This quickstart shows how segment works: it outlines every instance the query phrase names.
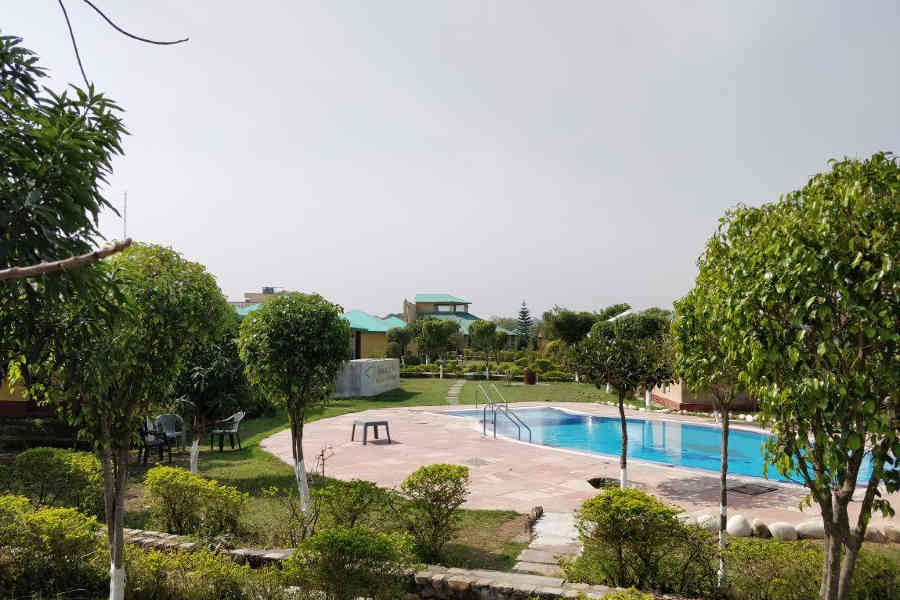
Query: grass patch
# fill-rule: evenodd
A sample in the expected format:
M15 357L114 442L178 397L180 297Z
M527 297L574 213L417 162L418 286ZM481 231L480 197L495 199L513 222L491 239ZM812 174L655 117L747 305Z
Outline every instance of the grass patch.
M551 403L582 402L586 403L616 401L616 396L596 387L592 384L588 384L569 382L556 382L540 383L536 385L526 385L518 383L471 381L466 383L460 395L459 402L465 404L474 404L476 399L480 405L485 402L485 397L478 388L480 384L489 395L496 401L498 397L492 388L492 384L496 386L502 396L510 403L525 402L542 402Z
M241 425L242 448L219 453L217 448L211 452L206 438L199 457L199 470L201 474L249 493L251 497L242 520L243 530L237 541L240 545L255 547L274 547L287 545L278 533L285 518L285 508L275 499L263 497L263 490L273 486L287 491L296 487L292 469L279 459L262 450L259 445L262 440L288 427L290 423L284 410L274 415L246 421ZM460 530L447 548L447 566L467 568L511 569L518 554L527 544L523 535L526 516L512 511L482 510L463 510ZM447 392L455 379L402 379L400 388L369 399L357 398L334 400L324 407L316 407L307 412L306 422L370 409L444 404ZM150 514L143 503L144 486L142 482L147 469L156 465L154 460L147 467L133 464L129 468L130 483L126 493L126 527L145 529L151 528ZM180 451L172 461L179 466L188 468L188 454ZM313 488L324 483L320 477L311 476L310 482ZM385 512L383 519L390 520L390 516Z

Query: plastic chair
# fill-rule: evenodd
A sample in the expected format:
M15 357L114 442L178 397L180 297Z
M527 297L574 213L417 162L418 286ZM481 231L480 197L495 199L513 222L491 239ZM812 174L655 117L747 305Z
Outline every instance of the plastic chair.
M239 424L245 415L245 411L240 411L223 420L217 421L220 426L212 431L210 437L210 450L213 451L213 444L215 436L219 435L219 446L220 452L224 451L224 440L225 434L229 436L231 448L234 449L234 440L237 436L238 449L241 449L241 444L239 430Z
M143 464L147 464L148 455L151 448L157 448L159 455L159 462L161 463L163 459L163 449L165 448L168 453L168 462L172 464L172 454L171 447L168 436L164 432L148 429L143 422L139 427L139 435L140 437L138 449L138 463L143 457Z
M175 414L164 414L157 417L154 422L155 429L164 433L169 440L178 440L177 446L184 450L185 444L185 439L184 420L179 416Z

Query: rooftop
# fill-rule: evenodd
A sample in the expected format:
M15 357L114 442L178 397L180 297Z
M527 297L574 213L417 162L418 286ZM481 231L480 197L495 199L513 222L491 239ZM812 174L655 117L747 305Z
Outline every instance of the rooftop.
M359 310L351 310L343 314L342 317L349 322L351 330L369 333L385 333L391 329L401 327L406 327L406 322L396 317L390 316L384 319L369 314ZM255 304L242 308L237 308L236 312L242 318L259 308L262 304Z
M453 320L459 323L460 327L460 332L465 335L469 335L469 329L472 324L482 319L470 313L464 312L432 312L428 313L420 313L418 318L433 318L441 320ZM498 326L495 330L512 335L511 332Z
M468 304L471 303L467 300L447 294L416 294L414 299L415 303L445 303Z

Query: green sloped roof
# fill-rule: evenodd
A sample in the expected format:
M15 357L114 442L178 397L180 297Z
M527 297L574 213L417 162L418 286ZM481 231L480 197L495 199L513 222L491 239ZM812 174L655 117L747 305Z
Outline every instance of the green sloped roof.
M260 304L256 303L246 307L236 308L236 313L237 311L238 316L242 318L247 316L249 313L254 311L259 308Z
M474 323L482 319L470 313L462 312L457 312L453 313L447 312L433 312L431 313L420 313L417 318L435 318L441 320L453 320L458 322L460 326L460 332L465 335L469 335L469 327ZM497 331L503 332L512 335L509 331L498 326Z
M406 322L396 317L390 317L386 319L382 319L359 310L351 310L341 316L350 323L351 330L372 333L385 333L391 329L401 327L406 327ZM236 308L236 312L241 318L245 317L250 313L258 309L261 305L257 303L244 308Z
M393 317L386 319L382 319L359 310L351 310L342 315L350 324L351 329L355 331L374 333L385 333L389 330L398 327L405 327L406 323L400 319Z
M468 304L471 302L448 294L416 294L414 299L416 303L451 303Z

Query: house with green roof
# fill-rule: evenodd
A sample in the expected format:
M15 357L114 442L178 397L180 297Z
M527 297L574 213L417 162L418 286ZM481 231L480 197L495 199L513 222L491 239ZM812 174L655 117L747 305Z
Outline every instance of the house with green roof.
M404 299L403 309L402 313L406 322L411 323L423 318L434 318L442 320L451 320L458 323L466 345L468 345L468 339L469 329L472 324L483 319L469 312L471 302L463 298L444 293L424 293L415 295L413 302ZM506 332L510 337L513 333L498 327L498 331Z

